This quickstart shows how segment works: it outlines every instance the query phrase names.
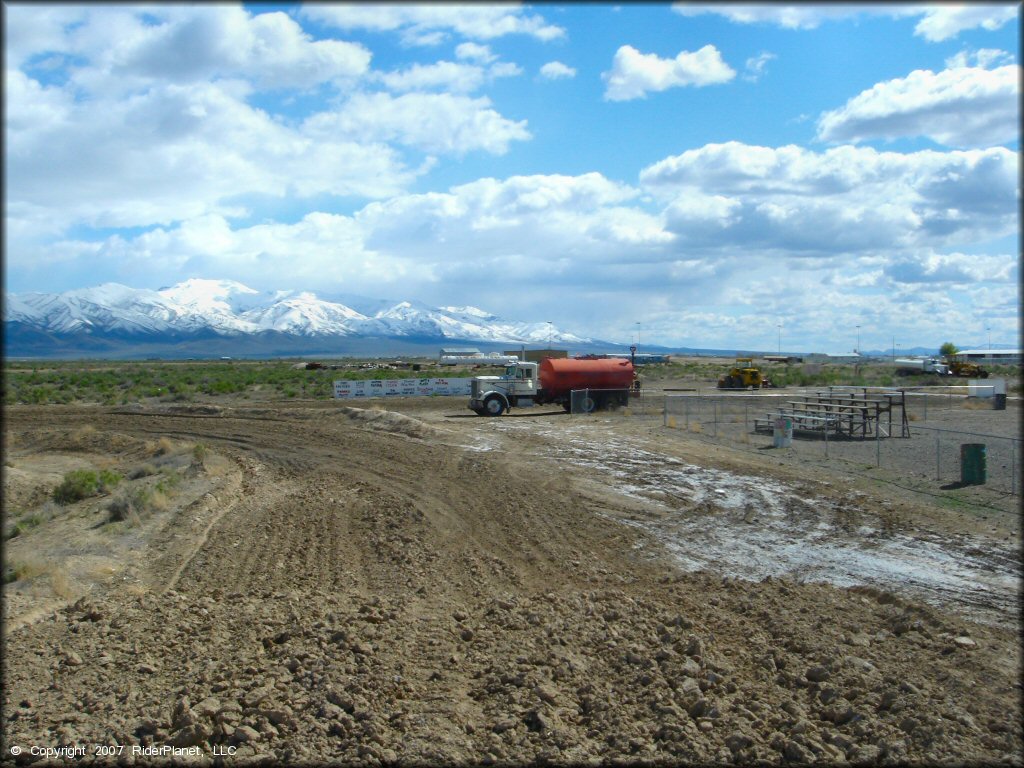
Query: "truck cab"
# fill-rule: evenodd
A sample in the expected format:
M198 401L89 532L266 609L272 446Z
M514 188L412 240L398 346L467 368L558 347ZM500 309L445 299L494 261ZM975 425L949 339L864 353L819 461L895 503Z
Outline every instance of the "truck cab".
M538 364L534 362L516 362L506 366L503 376L482 376L474 377L471 384L471 398L468 407L479 415L499 416L512 407L532 405L538 389Z

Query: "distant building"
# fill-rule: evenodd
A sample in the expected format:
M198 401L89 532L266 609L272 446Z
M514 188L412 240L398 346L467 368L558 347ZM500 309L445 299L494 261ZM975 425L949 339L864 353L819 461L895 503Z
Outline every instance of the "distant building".
M479 356L482 354L479 349L475 348L459 347L461 348L441 348L439 356L442 357L460 357Z
M812 353L806 356L807 361L818 363L854 363L865 362L865 359L856 352L844 353L832 353L822 352L820 353Z
M438 365L506 365L517 360L516 354L508 355L500 355L496 353L483 353L479 350L474 348L442 348L438 360Z
M504 354L510 356L516 356L520 359L529 362L539 362L545 358L568 358L568 350L540 349L534 350L528 349L526 350L520 349L518 350L505 351Z
M980 363L1010 365L1020 365L1022 359L1021 354L1021 350L995 349L977 349L973 350L963 350L957 353L966 360L973 362Z

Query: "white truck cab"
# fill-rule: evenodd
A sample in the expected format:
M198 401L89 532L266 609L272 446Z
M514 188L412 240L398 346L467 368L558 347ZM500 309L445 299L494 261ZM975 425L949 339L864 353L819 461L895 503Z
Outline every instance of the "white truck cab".
M538 377L538 364L534 362L516 362L507 366L503 376L475 376L472 381L469 408L481 415L499 416L510 408L533 405L533 398L537 395Z

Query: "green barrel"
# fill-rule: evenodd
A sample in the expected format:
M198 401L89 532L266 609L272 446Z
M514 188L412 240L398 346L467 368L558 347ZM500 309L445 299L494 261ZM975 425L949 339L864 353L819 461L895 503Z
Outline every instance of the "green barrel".
M961 484L978 485L985 484L987 471L986 450L986 444L961 444Z

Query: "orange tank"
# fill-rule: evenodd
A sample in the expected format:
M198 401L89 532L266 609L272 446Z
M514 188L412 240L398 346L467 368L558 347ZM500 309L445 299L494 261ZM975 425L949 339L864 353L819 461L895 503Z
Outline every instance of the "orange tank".
M556 397L574 390L591 389L630 389L636 376L631 360L617 358L597 359L546 358L539 364L539 375L540 385L548 398Z

